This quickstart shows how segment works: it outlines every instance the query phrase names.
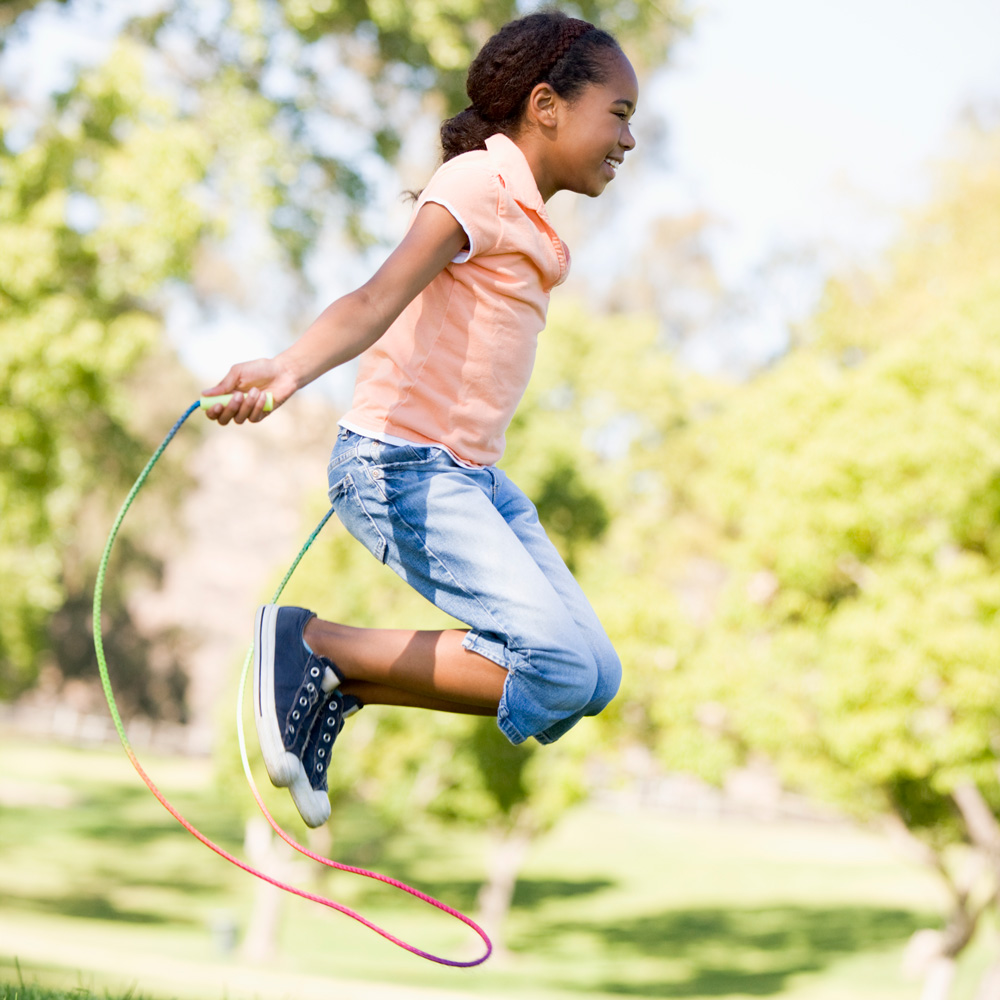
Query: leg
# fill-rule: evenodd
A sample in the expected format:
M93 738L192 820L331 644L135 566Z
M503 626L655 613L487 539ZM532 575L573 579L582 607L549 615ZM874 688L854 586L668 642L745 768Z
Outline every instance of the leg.
M458 648L461 633L429 634L397 633L384 657L366 650L355 658L356 670L412 693L483 707L497 703L495 683L505 676L497 717L501 728L515 744L534 734L548 743L583 715L596 713L617 689L618 662L588 603L538 523L534 506L498 469L468 470L457 466L439 449L386 445L349 434L341 440L331 462L331 498L344 525L378 557L436 605L471 626ZM353 639L364 645L390 638L388 633L377 630L354 633ZM476 654L501 670L489 673L480 660L466 654Z
M399 689L361 682L349 682L344 685L344 694L355 695L363 705L371 704L411 708L416 708L445 713L491 717L496 716L496 709L489 707L479 707L456 702L451 702L417 694L411 694Z
M508 671L462 646L466 633L458 630L420 631L357 628L313 618L306 627L304 639L314 651L334 661L345 676L345 691L353 691L355 686L364 686L368 696L357 694L366 703L413 704L413 699L436 704L418 704L414 707L436 707L447 703L446 711L466 711L472 714L496 714Z

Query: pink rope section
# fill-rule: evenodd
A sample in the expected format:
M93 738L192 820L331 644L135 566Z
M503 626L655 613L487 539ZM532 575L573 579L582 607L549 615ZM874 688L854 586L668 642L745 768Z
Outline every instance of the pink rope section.
M303 897L332 908L359 922L396 945L422 958L444 965L455 967L472 967L486 962L492 951L492 944L486 933L468 916L429 895L422 892L401 881L379 873L333 861L315 853L297 842L277 823L268 810L251 775L247 777L252 793L264 817L278 836L296 851L314 861L336 870L350 873L381 882L411 895L467 925L479 935L486 947L485 953L479 958L468 961L449 960L424 951L398 938L344 905L294 889L289 890Z
M184 829L211 850L240 869L282 890L339 912L363 925L399 947L419 957L442 965L459 968L475 967L486 961L492 952L492 944L486 933L469 917L428 895L402 882L379 873L345 865L320 856L299 844L281 828L268 811L253 779L249 777L250 787L259 808L270 825L283 840L301 854L325 866L382 882L416 897L431 906L464 923L479 935L486 947L485 953L476 959L465 961L452 960L432 954L402 940L350 908L335 901L288 884L258 870L231 854L215 843L192 824L172 805L144 770L130 744L125 744L125 751L132 765L154 796Z

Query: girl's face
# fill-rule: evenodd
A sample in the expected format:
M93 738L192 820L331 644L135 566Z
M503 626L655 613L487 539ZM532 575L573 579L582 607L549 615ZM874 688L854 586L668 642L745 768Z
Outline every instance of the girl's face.
M638 84L635 72L622 51L612 51L608 53L607 77L604 83L592 83L568 103L556 97L558 118L546 159L550 191L569 190L596 198L613 178L625 155L635 144L629 125L638 100ZM549 196L542 190L544 199Z

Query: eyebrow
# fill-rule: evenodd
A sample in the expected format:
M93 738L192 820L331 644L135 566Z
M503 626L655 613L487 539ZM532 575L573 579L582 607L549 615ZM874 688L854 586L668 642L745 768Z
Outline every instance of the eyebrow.
M635 105L632 101L622 98L611 103L615 104L621 104L626 106L629 111L633 111L635 109Z

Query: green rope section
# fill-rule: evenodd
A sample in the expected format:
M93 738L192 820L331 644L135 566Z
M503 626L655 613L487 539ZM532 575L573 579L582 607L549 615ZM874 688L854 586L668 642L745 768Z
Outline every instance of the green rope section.
M104 584L111 553L121 526L136 497L165 450L192 413L205 406L202 401L196 401L184 413L173 426L151 457L133 485L116 517L105 546L96 576L93 605L93 629L95 650L103 689L118 736L127 750L130 746L111 686L104 648L101 621ZM334 512L332 506L307 539L277 588L271 602L276 603L299 564ZM245 660L239 688L241 705L253 652L252 646Z
M101 620L104 583L112 549L122 523L137 495L168 445L191 414L200 407L200 402L194 402L176 422L147 463L129 492L117 516L107 540L99 566L95 585L93 607L93 639L103 688L117 733L124 747L129 751L130 745L116 704L111 685L105 656Z

